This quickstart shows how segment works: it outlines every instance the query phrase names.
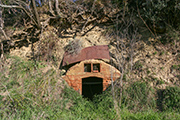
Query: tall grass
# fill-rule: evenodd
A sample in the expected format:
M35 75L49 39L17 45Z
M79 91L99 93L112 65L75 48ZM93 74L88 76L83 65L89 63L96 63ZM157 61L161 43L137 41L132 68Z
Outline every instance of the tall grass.
M0 68L0 119L4 120L9 119L46 119L77 120L83 120L87 119L98 120L118 120L117 114L121 115L121 119L126 120L157 120L180 119L180 115L178 111L164 111L162 112L157 109L155 104L156 100L154 94L156 93L146 83L140 82L135 83L124 89L123 95L123 100L122 104L124 105L121 109L120 114L114 108L113 98L110 90L105 91L103 94L94 97L93 101L89 101L85 99L79 94L71 88L67 86L65 82L61 78L57 70L49 69L44 72L45 69L47 69L45 63L39 62L35 63L31 61L25 61L20 58L16 57L9 57L2 63L5 65ZM174 90L168 90L164 93L169 96L171 95L172 97L165 97L162 102L170 101L172 98L176 98L176 104L179 98L174 93L172 96L168 91L174 92L178 91L177 88ZM166 104L166 106L171 105L173 108L172 104Z

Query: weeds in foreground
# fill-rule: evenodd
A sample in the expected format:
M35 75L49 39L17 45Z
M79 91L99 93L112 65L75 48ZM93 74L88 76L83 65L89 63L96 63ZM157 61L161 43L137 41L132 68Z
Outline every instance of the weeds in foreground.
M82 120L86 119L101 120L117 120L117 114L120 114L122 120L159 120L180 119L179 108L179 103L180 99L178 95L179 95L180 88L168 88L162 93L161 98L158 102L164 107L163 112L159 111L156 104L157 101L154 96L155 92L153 88L149 87L147 83L143 82L137 82L124 89L122 106L120 113L116 113L116 111L114 108L113 98L109 89L102 94L94 97L93 101L89 101L85 99L80 95L72 89L68 87L55 70L51 69L47 70L46 72L42 72L43 69L47 69L45 64L39 62L35 65L33 61L24 61L17 57L11 57L7 59L4 67L1 67L0 78L1 78L0 85L0 117L2 120L9 119L59 119L66 120L77 119Z

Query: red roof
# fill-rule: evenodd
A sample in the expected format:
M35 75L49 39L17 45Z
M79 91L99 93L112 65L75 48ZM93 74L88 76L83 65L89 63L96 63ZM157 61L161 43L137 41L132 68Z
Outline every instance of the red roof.
M95 46L87 47L83 49L77 54L73 53L75 54L70 54L67 52L65 52L63 60L63 62L62 66L68 65L70 64L79 62L84 60L95 59L110 59L109 50L108 46L106 45L102 45L98 46Z

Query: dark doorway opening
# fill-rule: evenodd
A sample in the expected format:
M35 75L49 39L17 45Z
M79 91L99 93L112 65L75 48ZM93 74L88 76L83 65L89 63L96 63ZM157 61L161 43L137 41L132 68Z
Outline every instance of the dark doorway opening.
M83 78L82 81L82 93L83 97L87 98L91 100L92 100L94 95L97 95L102 93L103 89L103 85L102 82L103 84L103 79L101 78L93 77L89 77L87 78Z

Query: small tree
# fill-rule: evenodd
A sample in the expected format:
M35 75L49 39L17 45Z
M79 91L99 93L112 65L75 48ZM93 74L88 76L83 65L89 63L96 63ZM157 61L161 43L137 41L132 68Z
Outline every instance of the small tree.
M111 35L113 36L113 41L111 42L115 49L112 57L114 60L115 65L117 69L121 72L121 77L113 84L112 82L112 91L113 99L115 99L115 104L118 100L118 104L121 109L123 94L124 85L123 87L123 80L127 74L127 73L131 73L133 66L134 50L136 43L140 38L139 37L138 28L135 23L133 17L133 15L128 15L125 17L123 17L123 15L126 11L124 12L122 12L122 14L118 14L115 19L114 22L113 28L111 29L110 34Z

